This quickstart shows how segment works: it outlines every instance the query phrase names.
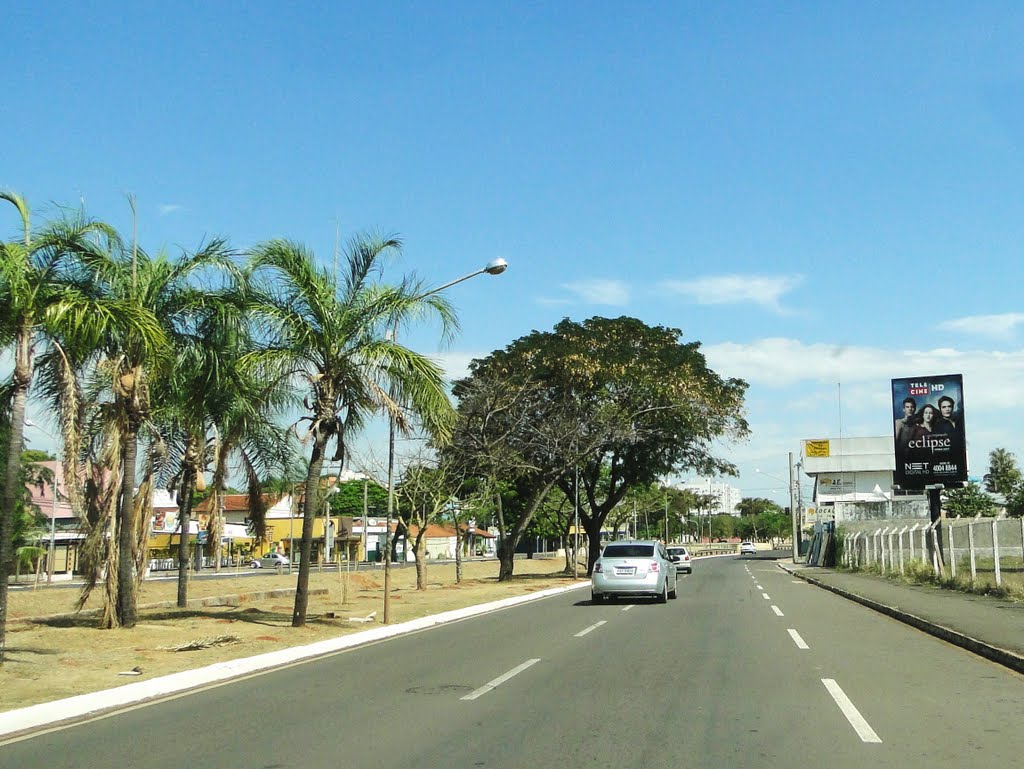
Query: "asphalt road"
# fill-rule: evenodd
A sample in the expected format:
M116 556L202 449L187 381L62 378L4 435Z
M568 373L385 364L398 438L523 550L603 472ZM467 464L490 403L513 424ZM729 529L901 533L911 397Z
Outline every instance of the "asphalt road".
M768 559L723 558L697 562L692 576L681 577L679 599L665 605L627 601L591 606L585 589L294 666L0 746L0 766L5 768L114 767L240 769L372 767L642 767L649 768L822 766L832 768L1014 766L1024 754L1024 678L784 573Z

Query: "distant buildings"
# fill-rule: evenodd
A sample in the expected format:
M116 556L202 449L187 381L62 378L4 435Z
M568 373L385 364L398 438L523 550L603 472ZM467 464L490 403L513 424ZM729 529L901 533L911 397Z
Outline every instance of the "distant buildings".
M681 490L689 490L696 494L702 494L715 498L709 511L711 515L724 514L739 516L737 507L742 498L741 490L724 482L708 478L691 480L676 484L672 487Z

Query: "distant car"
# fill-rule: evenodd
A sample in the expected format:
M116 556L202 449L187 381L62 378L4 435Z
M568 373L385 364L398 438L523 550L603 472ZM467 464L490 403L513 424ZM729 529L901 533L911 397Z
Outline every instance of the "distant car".
M259 558L255 558L250 562L250 567L254 569L259 568L268 568L285 567L289 565L289 559L281 553L271 552Z
M757 551L755 544L749 541L745 541L740 543L740 555L756 555Z
M666 548L669 557L675 564L677 572L684 572L692 575L692 561L691 556L686 548L681 546L670 545Z
M598 603L608 598L618 596L649 596L664 604L668 599L677 597L677 571L674 563L669 557L663 544L655 540L615 541L606 545L594 566L592 577L592 602Z

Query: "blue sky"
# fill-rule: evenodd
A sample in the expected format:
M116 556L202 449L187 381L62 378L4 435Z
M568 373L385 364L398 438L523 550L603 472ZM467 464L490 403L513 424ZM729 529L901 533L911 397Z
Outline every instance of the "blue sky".
M743 494L784 499L787 454L809 438L889 434L889 379L929 374L963 373L971 475L982 475L993 447L1024 453L1017 396L1024 371L1021 245L1024 241L1024 48L1024 8L1012 3L716 3L65 3L38 2L6 8L1 53L6 118L0 125L0 186L24 194L40 217L83 202L88 212L130 232L128 192L138 199L140 241L147 249L191 247L220 234L240 248L274 236L303 241L330 264L336 238L367 230L401 234L406 252L393 269L440 284L502 256L512 265L502 277L480 277L450 290L464 329L450 348L438 349L435 328L410 333L411 344L443 357L452 374L462 373L466 361L561 319L627 315L683 330L685 340L698 340L715 371L747 380L751 440L721 449L740 469ZM12 237L18 229L12 212L0 215L0 232Z

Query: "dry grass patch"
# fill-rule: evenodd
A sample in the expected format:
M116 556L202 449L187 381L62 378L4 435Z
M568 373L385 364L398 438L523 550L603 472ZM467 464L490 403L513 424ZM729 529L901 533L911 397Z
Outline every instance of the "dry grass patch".
M0 669L1 711L107 688L229 660L362 631L383 621L383 571L348 573L312 571L310 578L311 593L305 628L291 628L291 597L246 598L259 592L295 588L297 574L247 574L190 582L189 599L239 595L239 605L187 608L140 608L138 624L132 629L98 630L96 615L71 614L78 590L62 587L10 591L7 661ZM574 582L562 572L562 559L517 560L514 580L498 584L496 561L475 561L464 564L464 582L455 584L454 565L429 565L427 591L415 591L415 570L409 566L392 571L391 624ZM145 582L139 598L140 606L175 600L177 587L174 581ZM232 643L201 645L197 642L228 637ZM169 651L166 647L202 645L192 651ZM98 598L94 596L86 608L98 608ZM351 621L366 618L373 612L377 614L367 622Z

